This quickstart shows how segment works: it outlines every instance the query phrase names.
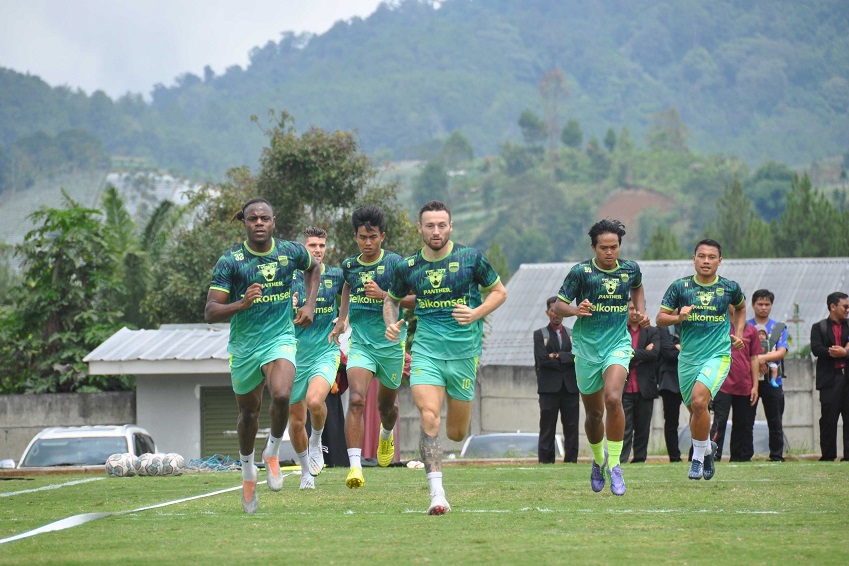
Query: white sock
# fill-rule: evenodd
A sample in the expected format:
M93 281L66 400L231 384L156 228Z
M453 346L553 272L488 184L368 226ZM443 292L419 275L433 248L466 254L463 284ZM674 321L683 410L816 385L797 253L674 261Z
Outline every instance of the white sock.
M308 474L308 450L304 450L303 452L297 453L297 457L301 467L301 471L302 475Z
M240 457L243 481L257 481L257 469L254 463L254 453L253 451L248 455L244 455L240 453Z
M427 478L430 492L431 496L436 495L444 495L444 489L442 483L442 472L431 472L427 474Z
M381 423L380 430L380 438L384 440L388 440L392 437L393 431L384 429L383 425Z
M266 446L264 453L266 457L279 457L279 452L282 442L282 437L278 438L274 437L269 434L268 440Z
M710 441L708 440L698 440L692 439L693 449L693 454L692 459L695 461L704 462L704 457L705 451L709 445Z
M347 451L351 467L362 468L361 461L362 448L349 448Z
M310 446L315 447L321 445L321 439L323 431L323 427L322 429L313 429L310 437L309 442Z

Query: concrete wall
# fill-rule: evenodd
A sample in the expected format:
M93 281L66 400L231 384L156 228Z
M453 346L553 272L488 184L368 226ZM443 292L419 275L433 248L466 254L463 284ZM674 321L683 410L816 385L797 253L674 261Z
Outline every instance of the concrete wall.
M201 425L200 410L200 388L210 386L221 387L231 387L230 374L194 375L169 375L149 375L137 378L136 408L139 424L147 429L156 441L158 452L173 452L183 455L186 460L200 458Z
M51 426L102 425L131 424L136 422L135 392L114 392L110 393L7 395L0 396L0 459L9 458L18 461L30 440L42 429Z
M177 452L188 458L200 457L200 386L230 386L229 375L190 376L182 375L158 375L139 378L142 385L136 393L58 394L0 396L0 457L18 460L30 439L45 426L137 423L151 431L160 452ZM472 434L521 431L538 432L539 409L535 375L532 367L484 366L479 369L470 428ZM787 360L786 371L791 377L784 382L786 398L784 420L784 428L791 450L796 453L819 453L819 394L815 389L813 363L807 360ZM404 384L399 391L400 423L399 445L404 457L417 457L420 432L419 417L408 385ZM655 404L649 448L650 454L665 454L662 431L662 407L659 398ZM445 407L443 407L443 424L440 435L446 453L461 451L462 443L448 440L444 433ZM580 433L580 448L583 455L589 454L586 438ZM678 428L687 424L687 411L682 405ZM838 456L842 454L842 426L838 431ZM759 403L758 420L765 420ZM581 424L584 417L581 407Z

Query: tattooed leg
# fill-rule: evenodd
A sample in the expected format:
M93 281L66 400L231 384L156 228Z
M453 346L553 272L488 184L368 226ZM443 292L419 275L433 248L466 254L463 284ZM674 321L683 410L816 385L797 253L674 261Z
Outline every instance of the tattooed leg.
M443 450L437 436L429 436L422 428L421 433L419 446L426 473L437 472L442 472L442 462Z

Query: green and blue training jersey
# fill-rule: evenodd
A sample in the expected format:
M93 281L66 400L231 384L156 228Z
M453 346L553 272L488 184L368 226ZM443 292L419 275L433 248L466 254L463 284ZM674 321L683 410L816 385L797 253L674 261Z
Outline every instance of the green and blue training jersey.
M638 264L631 260L617 260L616 266L610 271L600 269L593 258L574 265L566 276L558 293L558 298L568 304L578 305L587 298L593 306L591 316L577 317L573 327L573 350L575 355L590 362L599 362L605 358L611 348L617 348L625 339L629 344L631 339L627 329L628 305L631 289L639 288L642 284L642 275Z
M383 348L395 346L397 342L391 342L385 338L385 325L383 317L383 299L371 299L365 295L365 281L372 280L385 292L389 287L394 268L404 258L393 252L381 250L381 254L374 262L364 263L359 255L348 258L342 262L343 279L350 287L348 316L351 329L351 339L354 343L369 345L375 348ZM400 340L406 340L406 325L401 332Z
M221 256L214 267L210 289L222 291L229 295L229 303L237 302L243 298L249 286L255 283L262 283L262 295L247 309L236 313L231 319L228 352L236 356L246 356L279 336L290 335L294 338L294 328L291 301L292 275L296 269L307 270L312 264L312 257L301 243L273 239L271 248L268 252L260 253L251 250L245 242L234 246Z
M309 327L295 327L295 335L298 341L297 348L297 366L308 365L312 361L321 357L330 352L338 352L339 346L327 339L334 326L334 321L338 315L338 309L336 299L341 293L343 284L342 269L322 264L323 271L320 277L313 322ZM297 308L302 307L306 302L307 296L303 271L298 270L294 273L293 278L292 290L297 293Z
M681 323L680 338L681 349L678 362L695 365L717 356L730 355L731 351L729 306L738 307L745 302L745 297L738 283L717 275L711 284L702 284L695 280L695 275L675 280L666 291L661 302L661 308L670 313L679 308L692 305L693 309L687 319Z
M490 290L500 279L482 253L477 249L449 242L450 251L446 257L437 261L430 261L424 257L421 250L399 263L394 273L389 293L395 300L401 300L411 289L416 295L415 313L418 319L412 350L413 354L420 353L438 359L448 360L468 358L481 355L483 320L478 320L467 326L462 326L451 316L454 306L460 304L474 309L483 303L479 287Z

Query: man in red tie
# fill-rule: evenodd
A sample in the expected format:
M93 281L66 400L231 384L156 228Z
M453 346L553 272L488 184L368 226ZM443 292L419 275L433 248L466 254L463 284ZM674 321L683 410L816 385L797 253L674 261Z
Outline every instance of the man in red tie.
M828 317L812 325L810 342L812 354L817 357L816 370L816 388L820 391L821 417L819 421L820 431L821 461L834 461L837 456L837 425L839 417L843 416L843 461L849 461L849 417L849 387L847 371L847 349L849 342L849 295L842 292L834 292L827 296Z

